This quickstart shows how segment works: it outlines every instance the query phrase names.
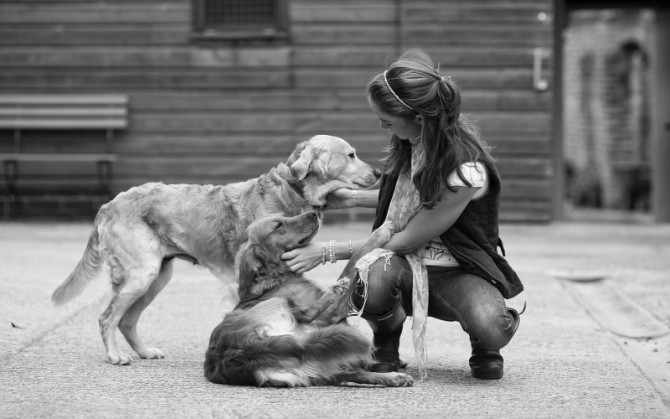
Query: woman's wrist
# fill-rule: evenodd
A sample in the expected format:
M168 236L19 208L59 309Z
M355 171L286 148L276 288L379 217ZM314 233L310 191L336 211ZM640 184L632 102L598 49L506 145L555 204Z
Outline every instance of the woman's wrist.
M334 263L338 260L349 260L357 248L357 245L352 239L344 242L337 242L333 240L321 242L321 259L320 263L323 265L330 263Z
M378 188L373 190L352 190L351 196L348 200L351 208L359 207L360 208L376 208L378 201L378 196L379 192Z
M350 204L350 208L356 208L358 204L358 191L354 189L352 190L351 191Z

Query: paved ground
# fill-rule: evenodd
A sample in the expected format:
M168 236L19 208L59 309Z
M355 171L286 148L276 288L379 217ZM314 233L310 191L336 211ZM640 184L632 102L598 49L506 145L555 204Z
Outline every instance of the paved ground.
M107 282L98 279L76 300L62 308L51 307L49 294L66 277L81 255L90 229L89 224L0 223L0 417L280 417L300 418L359 417L442 418L446 417L545 418L607 417L612 418L670 418L670 249L670 225L584 223L541 225L503 225L501 230L510 261L526 283L526 291L508 304L519 309L526 300L528 307L516 338L504 349L506 375L501 381L478 381L469 376L467 337L457 325L429 320L428 378L411 388L390 389L359 386L319 387L300 389L260 389L214 385L203 379L202 364L209 335L227 309L223 288L207 273L184 263L177 267L174 280L149 308L140 322L140 332L147 342L164 350L166 360L137 360L129 367L107 365L96 322L107 297ZM361 238L369 228L363 223L324 226L316 240ZM317 268L308 275L324 286L336 277L342 263ZM408 333L403 334L401 355L411 362L407 372L417 375ZM353 323L369 334L367 325L354 318Z

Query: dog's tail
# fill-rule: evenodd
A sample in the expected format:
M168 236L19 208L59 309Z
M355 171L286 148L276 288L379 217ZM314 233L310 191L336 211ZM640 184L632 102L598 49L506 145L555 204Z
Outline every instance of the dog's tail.
M89 281L96 277L101 267L100 255L98 250L99 238L96 223L89 238L86 248L82 257L73 271L68 277L52 294L52 302L57 305L62 305L82 293Z

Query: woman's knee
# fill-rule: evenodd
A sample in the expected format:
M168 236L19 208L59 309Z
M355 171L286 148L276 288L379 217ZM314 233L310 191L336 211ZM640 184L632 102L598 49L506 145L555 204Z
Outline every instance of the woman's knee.
M469 324L463 326L469 335L473 346L493 350L497 350L507 345L514 335L517 327L517 318L508 311L493 310L482 307L476 310L474 316L471 317Z
M365 313L374 316L385 315L402 303L403 285L409 280L411 285L411 272L404 258L397 256L393 256L390 258L381 258L371 264L368 269L367 276L367 284L358 286L354 295L354 303L359 309L363 307Z

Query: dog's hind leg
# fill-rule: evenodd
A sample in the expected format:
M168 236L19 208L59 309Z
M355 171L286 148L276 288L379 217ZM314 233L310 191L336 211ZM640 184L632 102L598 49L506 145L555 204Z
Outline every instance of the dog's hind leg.
M140 315L166 285L171 280L173 269L173 260L164 260L157 277L151 284L145 294L134 302L121 318L119 324L119 328L127 341L136 353L143 359L159 359L164 358L164 355L159 349L146 346L141 340L136 330Z
M108 306L99 319L102 338L106 348L108 359L111 364L125 365L131 362L130 356L119 351L116 339L116 329L126 312L141 298L146 294L159 275L161 266L161 259L154 261L144 261L134 264L135 268L127 269L120 265L112 266L111 272L114 283L118 284L115 293Z

